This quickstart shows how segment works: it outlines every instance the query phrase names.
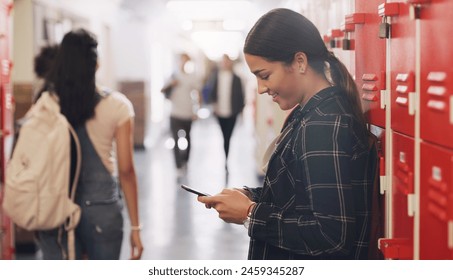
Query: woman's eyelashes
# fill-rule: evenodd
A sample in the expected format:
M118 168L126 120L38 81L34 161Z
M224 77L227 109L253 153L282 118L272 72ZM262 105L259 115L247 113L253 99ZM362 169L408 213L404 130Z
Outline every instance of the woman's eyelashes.
M261 75L260 73L259 78L259 79L264 80L268 80L270 75L268 74Z

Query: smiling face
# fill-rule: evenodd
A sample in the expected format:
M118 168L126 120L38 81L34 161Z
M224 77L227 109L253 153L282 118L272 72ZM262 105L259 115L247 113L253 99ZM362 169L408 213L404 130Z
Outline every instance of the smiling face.
M259 56L245 54L245 59L252 73L256 76L258 84L258 93L262 94L266 93L272 97L273 101L277 103L282 110L288 110L299 104L303 101L303 91L301 81L300 82L299 64L295 61L290 65L286 65L281 62L270 62Z

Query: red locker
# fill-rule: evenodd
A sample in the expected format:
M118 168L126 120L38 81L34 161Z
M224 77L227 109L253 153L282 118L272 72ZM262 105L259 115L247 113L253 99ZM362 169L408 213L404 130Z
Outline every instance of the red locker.
M12 63L10 57L10 53L9 46L11 42L10 25L12 4L12 0L1 0L0 3L0 184L0 204L2 203L3 195L3 187L5 168L8 159L9 159L12 147L13 137L13 98L10 78ZM9 218L4 214L0 206L0 259L12 259L14 251L13 246L12 224Z
M369 123L381 127L385 127L385 108L382 102L385 97L380 95L386 87L385 76L385 40L378 37L379 27L381 20L377 12L378 5L382 3L382 0L355 0L356 13L347 16L344 22L354 24L355 28L354 35L356 59L355 58L356 81L362 100L362 104L367 116Z
M420 259L453 259L453 159L453 150L448 150L439 146L426 143L421 143L421 179L420 202Z
M391 28L390 42L391 46L390 57L391 55L391 71L390 75L391 81L391 112L392 116L391 125L394 130L406 135L414 136L415 92L415 21L410 18L410 5L405 3L400 3L394 1L388 1L397 3L386 3L387 5L392 5Z
M413 247L414 221L412 211L413 207L414 183L414 139L398 133L393 133L393 153L392 157L393 165L393 174L392 183L393 187L392 196L392 239L381 239L381 248L386 258L399 259L413 259Z
M448 42L449 35L453 34L453 1L432 0L430 3L421 8L421 105L421 138L427 141L442 145L453 149L453 58L450 44Z

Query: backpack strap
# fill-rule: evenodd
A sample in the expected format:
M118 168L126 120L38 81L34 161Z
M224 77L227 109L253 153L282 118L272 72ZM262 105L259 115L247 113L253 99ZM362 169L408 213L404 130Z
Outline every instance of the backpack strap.
M77 225L80 218L80 212L70 216L64 226L65 230L67 231L68 247L68 259L74 260L76 256L75 251L75 229ZM68 128L74 140L76 149L77 158L74 179L72 183L70 198L73 202L75 200L75 196L81 169L81 146L77 134L71 124L70 125L68 121Z

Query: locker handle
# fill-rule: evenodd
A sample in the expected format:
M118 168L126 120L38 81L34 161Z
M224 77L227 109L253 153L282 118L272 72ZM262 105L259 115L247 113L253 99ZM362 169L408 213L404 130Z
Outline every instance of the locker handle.
M451 250L453 250L453 221L451 220L449 221L448 222L448 248Z
M386 98L387 90L381 90L380 93L380 107L381 109L385 109L386 105Z
M450 124L453 124L453 95L451 96L450 97L450 116L449 121L450 119Z
M410 217L414 217L415 213L415 195L413 194L408 194L407 199L407 215Z
M416 115L415 114L416 108L417 107L416 102L416 93L414 92L410 92L408 95L409 101L408 114L412 116Z
M385 160L383 156L380 156L379 159L380 183L380 194L383 195L385 194L386 187L386 183L385 166Z

